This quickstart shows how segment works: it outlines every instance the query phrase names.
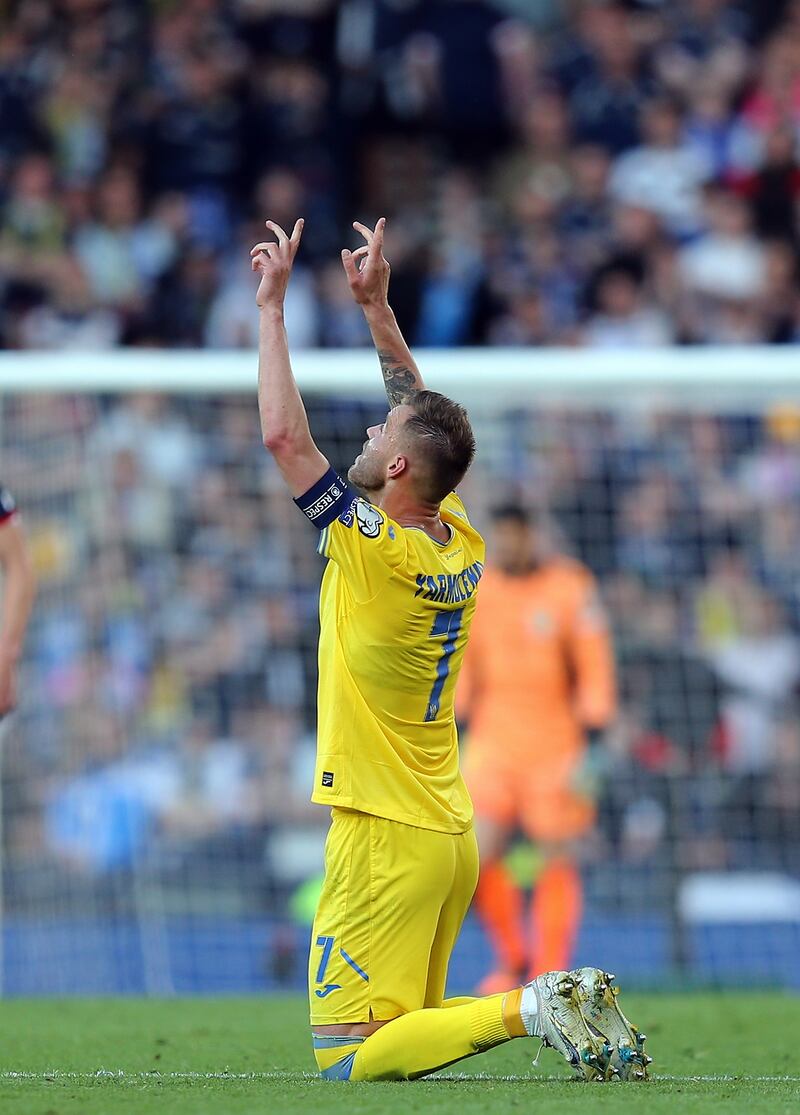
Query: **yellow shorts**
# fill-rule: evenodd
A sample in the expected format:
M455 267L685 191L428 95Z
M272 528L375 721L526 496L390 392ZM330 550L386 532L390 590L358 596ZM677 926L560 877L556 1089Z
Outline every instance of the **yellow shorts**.
M312 932L309 972L310 1019L313 1026L392 1019L415 1009L442 1006L450 956L477 884L479 855L473 830L456 835L427 830L357 812L334 808L325 851L325 878Z

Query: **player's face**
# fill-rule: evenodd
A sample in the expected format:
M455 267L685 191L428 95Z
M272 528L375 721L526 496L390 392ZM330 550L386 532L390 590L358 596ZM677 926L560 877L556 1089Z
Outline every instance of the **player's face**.
M534 537L530 527L513 519L496 521L492 536L490 554L496 564L508 575L519 575L530 570L536 562Z
M348 478L352 483L363 491L372 494L381 492L386 484L391 463L398 459L398 444L400 431L410 409L406 406L399 406L390 411L384 423L370 427L366 430L368 439L364 444L362 451L348 471Z

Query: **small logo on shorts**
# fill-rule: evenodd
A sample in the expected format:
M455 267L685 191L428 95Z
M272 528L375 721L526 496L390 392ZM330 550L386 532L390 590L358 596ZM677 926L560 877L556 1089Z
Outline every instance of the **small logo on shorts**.
M321 783L323 787L332 788L334 783L334 776L333 772L323 771L322 776Z
M341 985L335 984L327 984L324 988L315 990L315 996L321 999L326 997L334 991L341 989Z

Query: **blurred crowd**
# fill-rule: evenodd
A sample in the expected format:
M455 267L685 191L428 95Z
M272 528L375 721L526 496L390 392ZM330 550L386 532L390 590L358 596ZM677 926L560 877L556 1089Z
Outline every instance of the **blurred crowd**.
M348 300L337 253L354 241L350 220L388 216L387 252L394 269L393 296L401 324L414 344L646 346L667 343L794 343L800 328L798 278L800 87L800 4L793 0L118 0L15 0L0 9L0 347L102 349L120 345L241 347L256 343L248 247L262 235L265 216L287 224L304 214L307 230L286 310L293 345L352 346L367 342L362 318Z
M4 434L3 477L25 510L41 586L23 677L24 705L4 756L7 903L58 909L142 893L174 910L283 908L289 892L317 868L326 813L307 803L313 768L318 579L322 573L312 529L295 509L260 442L255 398L127 396L7 397L0 412ZM782 867L791 870L800 849L800 579L800 414L795 410L724 416L650 411L497 410L487 405L476 414L480 455L463 491L480 526L493 500L519 492L540 501L551 546L576 554L597 572L611 619L622 690L621 714L606 740L611 762L590 855L596 859L599 899L641 910L669 903L676 878L693 868ZM369 416L358 402L310 400L312 423L328 456L343 470L357 454Z

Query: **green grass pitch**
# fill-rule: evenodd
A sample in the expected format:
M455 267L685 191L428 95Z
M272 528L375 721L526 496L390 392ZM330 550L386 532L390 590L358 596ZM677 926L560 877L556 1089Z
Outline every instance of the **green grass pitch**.
M749 993L624 996L624 1008L648 1034L655 1078L647 1084L589 1085L569 1080L563 1063L550 1051L543 1051L538 1070L529 1067L539 1043L522 1039L444 1071L440 1076L413 1083L373 1084L328 1083L314 1077L304 1002L298 998L235 999L8 1001L0 1004L0 1111L5 1115L222 1115L281 1115L285 1113L470 1115L480 1113L650 1115L725 1112L750 1115L795 1115L800 1109L800 997Z

